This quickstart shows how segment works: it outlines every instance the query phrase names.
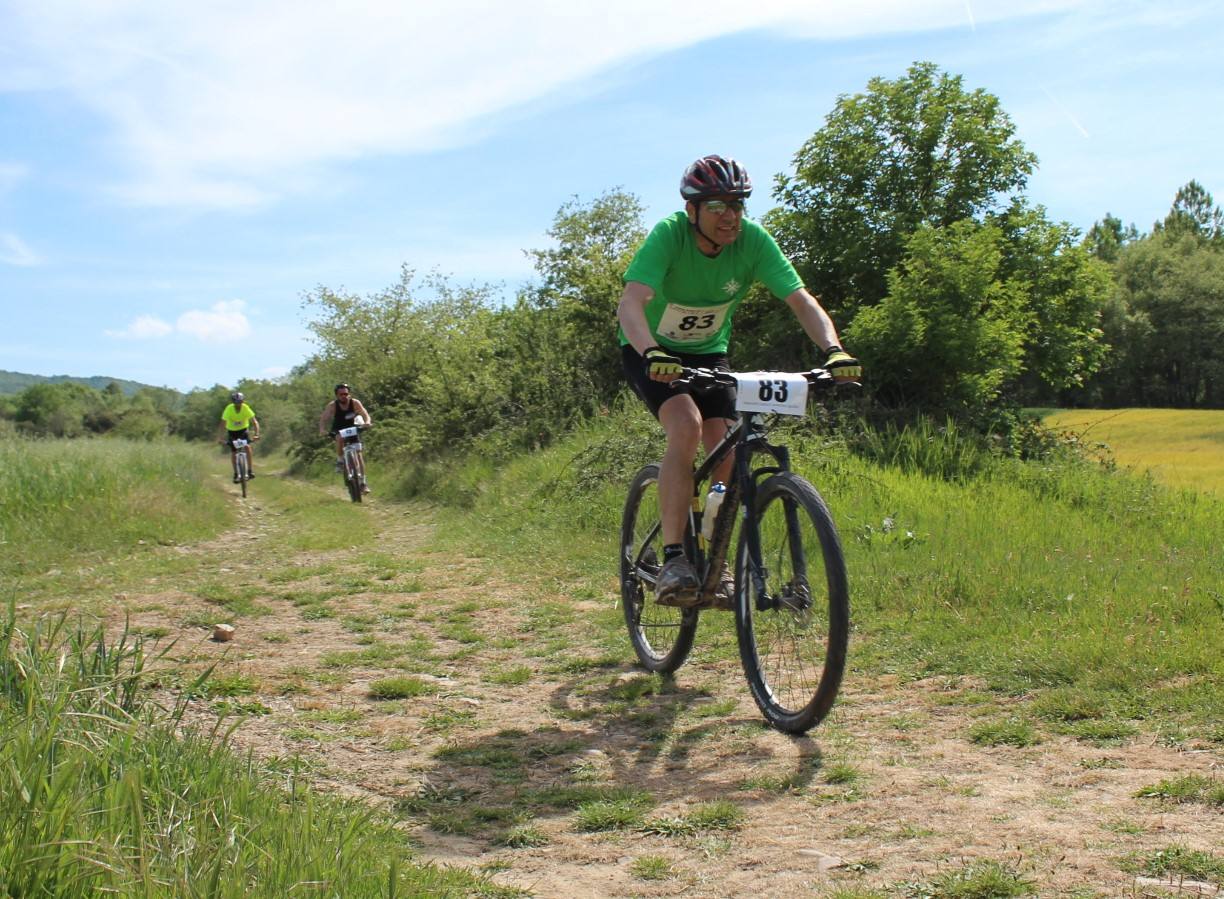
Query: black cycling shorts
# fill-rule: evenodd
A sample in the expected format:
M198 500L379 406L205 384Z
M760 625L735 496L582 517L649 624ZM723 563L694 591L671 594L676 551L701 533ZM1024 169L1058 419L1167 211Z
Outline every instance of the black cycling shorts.
M249 429L241 429L243 430L232 431L227 431L227 438L226 443L232 448L234 439L245 439L250 440L248 435Z
M650 379L643 357L629 344L622 345L622 358L625 375L634 393L642 399L656 418L663 403L676 395L690 395L700 411L703 420L719 418L726 419L736 419L735 389L730 386L716 388L698 393L692 392L686 384L674 388L669 384ZM730 371L727 354L689 354L668 349L670 354L680 359L683 364L688 367Z

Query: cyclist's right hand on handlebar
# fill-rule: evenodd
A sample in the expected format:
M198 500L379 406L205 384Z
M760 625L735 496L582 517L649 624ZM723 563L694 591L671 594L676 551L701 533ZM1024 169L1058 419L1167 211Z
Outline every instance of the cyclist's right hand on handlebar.
M683 372L683 365L680 359L659 346L653 346L644 351L643 358L648 376L653 380L664 382L668 382L680 377Z

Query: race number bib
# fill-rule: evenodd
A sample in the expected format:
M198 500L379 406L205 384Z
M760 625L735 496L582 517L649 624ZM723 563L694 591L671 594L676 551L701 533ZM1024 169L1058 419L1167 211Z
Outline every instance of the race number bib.
M802 375L774 372L736 373L737 385L736 411L769 412L803 417L806 413L808 382Z
M350 427L339 430L339 435L344 438L349 438L356 437L360 433L358 427Z
M248 440L241 438L236 439L232 440L232 447L235 449L240 449L245 448L248 444Z
M695 307L669 303L666 307L657 327L658 335L673 343L702 343L717 334L722 327L731 303L709 307Z

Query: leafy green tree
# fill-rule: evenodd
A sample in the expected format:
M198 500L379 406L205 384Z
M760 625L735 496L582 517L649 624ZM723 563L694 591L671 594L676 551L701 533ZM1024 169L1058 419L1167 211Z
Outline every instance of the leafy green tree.
M190 391L183 400L182 407L176 417L172 430L181 437L191 440L210 441L215 439L222 411L230 401L231 388L219 384L206 389L200 388Z
M1196 180L1192 180L1177 191L1171 210L1165 219L1154 226L1154 232L1166 231L1173 235L1189 234L1202 239L1214 242L1224 241L1224 213L1214 203L1212 195Z
M878 391L889 403L965 413L976 413L996 400L1007 380L1017 377L1022 369L1025 339L1036 317L1025 302L1021 282L1003 279L1005 242L1001 228L965 220L944 228L925 226L910 235L903 262L889 273L889 291L882 302L859 313L846 337L866 364Z
M528 251L542 282L519 296L521 315L536 313L551 332L538 333L541 346L547 346L550 359L542 362L556 369L547 379L562 384L569 379L566 389L607 404L624 383L616 337L616 309L623 290L623 274L646 235L641 202L635 195L613 189L584 206L575 197L560 208L547 234L556 242L553 248ZM538 330L526 322L516 322L519 335Z
M1224 249L1192 232L1166 228L1127 248L1120 257L1116 274L1123 319L1120 364L1110 371L1114 382L1104 397L1116 403L1162 406L1224 408Z
M21 431L41 436L76 437L86 433L85 421L88 414L102 407L102 400L99 392L83 385L71 382L34 384L18 395L14 417Z
M1083 245L1094 257L1111 264L1115 263L1122 248L1138 239L1139 235L1135 225L1124 226L1121 220L1107 212L1105 218L1093 224L1085 236Z
M920 61L898 79L872 78L865 93L840 97L825 124L794 156L794 175L779 175L774 192L783 205L766 219L809 288L815 291L838 322L848 322L861 306L870 306L882 300L889 287L888 274L901 260L911 234L924 227L947 227L965 218L981 219L1024 188L1037 160L1015 136L1015 127L995 96L981 89L966 90L960 77L940 72L934 63Z
M1080 386L1100 368L1108 349L1102 338L1101 317L1111 291L1110 267L1091 256L1070 224L1049 222L1042 207L1030 208L1017 200L1006 213L989 218L1001 228L1002 256L998 277L1021 288L1018 300L1029 324L1025 333L1022 375L1012 380L1011 399L1028 403L1056 397L1059 391Z

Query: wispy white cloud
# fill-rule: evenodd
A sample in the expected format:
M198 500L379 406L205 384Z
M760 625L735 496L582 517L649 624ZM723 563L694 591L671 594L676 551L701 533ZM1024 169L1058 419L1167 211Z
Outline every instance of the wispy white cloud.
M249 336L251 332L250 323L243 311L245 304L241 299L215 303L209 310L191 310L179 316L176 325L178 331L208 342L235 341Z
M176 333L193 337L203 342L216 343L237 341L250 336L252 329L244 310L245 304L241 299L217 302L208 309L190 310L180 314L173 325L154 315L139 315L121 330L105 330L105 334L112 338L139 340L164 338Z
M108 330L104 332L107 336L125 339L151 339L164 337L172 333L174 329L172 325L152 315L141 315L136 318L124 329L117 331Z
M40 255L32 249L16 234L9 232L0 232L0 262L10 265L22 267L30 267L40 265L43 261Z
M489 116L546 95L558 88L672 49L747 30L770 30L796 37L834 39L877 33L960 27L993 20L1083 6L1093 0L979 0L971 10L965 0L863 0L855 4L814 3L809 0L689 0L660 4L652 0L622 0L613 6L554 0L454 0L446 4L403 3L398 0L359 0L343 4L309 4L280 0L254 4L230 0L201 4L156 0L97 3L90 0L17 0L8 15L9 37L0 41L0 89L64 90L100 117L131 176L118 189L126 201L151 205L238 207L260 204L299 187L320 165L370 154L422 151L460 143Z

